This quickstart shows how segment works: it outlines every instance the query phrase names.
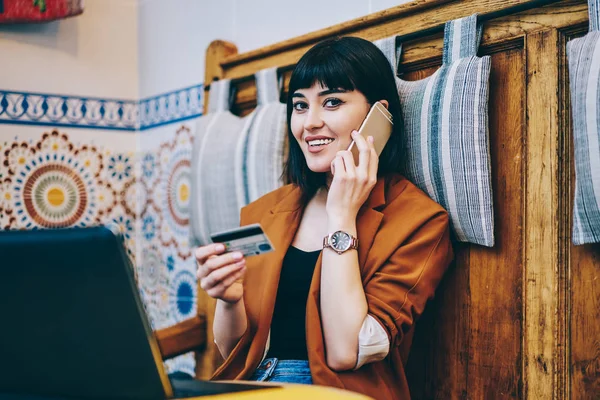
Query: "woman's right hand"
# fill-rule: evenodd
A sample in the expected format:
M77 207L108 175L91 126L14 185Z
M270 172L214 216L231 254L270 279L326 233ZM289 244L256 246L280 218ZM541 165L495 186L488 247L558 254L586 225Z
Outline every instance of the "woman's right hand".
M200 287L207 292L210 297L221 300L230 304L235 304L243 297L243 277L246 271L246 262L243 256L240 252L224 253L225 249L223 244L218 243L199 247L195 250L195 254L198 264L197 277L200 282Z

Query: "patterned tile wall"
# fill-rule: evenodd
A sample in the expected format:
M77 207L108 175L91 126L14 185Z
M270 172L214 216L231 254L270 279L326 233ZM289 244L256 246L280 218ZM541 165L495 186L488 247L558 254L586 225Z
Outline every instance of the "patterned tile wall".
M191 317L196 313L197 287L195 273L196 267L189 241L190 168L193 133L189 123L165 126L160 132L146 132L141 135L159 136L158 144L142 152L140 158L141 170L140 185L142 196L146 198L145 206L140 216L140 239L138 247L142 250L140 276L140 287L155 328L162 328ZM193 373L195 363L192 353L167 362L169 371L180 370Z
M103 223L117 224L124 234L129 255L135 265L138 286L153 328L159 330L196 314L196 290L195 265L188 239L189 229L190 166L194 121L202 112L201 84L137 102L105 99L87 99L67 96L0 91L0 226L4 229L28 229L85 226ZM177 370L193 373L195 363L192 353L166 362L168 372ZM107 140L102 131L111 132L112 137L123 135L132 143L131 134L137 136L137 145L125 146L117 140Z
M58 228L72 226L85 226L109 222L118 224L127 239L127 247L133 257L135 253L135 236L134 231L135 221L138 214L136 198L136 180L134 172L135 156L132 152L124 153L90 144L76 142L62 129L43 130L38 140L20 140L16 136L12 142L5 141L0 143L0 223L3 229L21 229Z

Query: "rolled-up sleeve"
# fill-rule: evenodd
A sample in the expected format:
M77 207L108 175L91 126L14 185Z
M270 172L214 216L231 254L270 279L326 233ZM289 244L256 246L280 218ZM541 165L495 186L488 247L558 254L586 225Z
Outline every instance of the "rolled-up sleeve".
M359 332L357 364L354 369L358 369L362 366L368 363L379 361L385 358L389 352L390 342L386 331L374 317L369 314L368 313Z
M389 343L389 348L399 345L405 333L409 331L415 321L422 313L428 300L432 298L441 279L452 259L453 255L449 233L449 223L448 214L439 212L423 224L399 247L392 254L373 276L365 285L365 290L368 306L368 314L377 321L380 326L386 333Z

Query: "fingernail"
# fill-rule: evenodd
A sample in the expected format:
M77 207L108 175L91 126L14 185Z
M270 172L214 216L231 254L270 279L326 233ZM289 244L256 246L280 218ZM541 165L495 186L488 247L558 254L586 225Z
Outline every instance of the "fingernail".
M215 246L215 250L218 251L223 251L225 248L226 247L222 244L218 244Z
M240 260L244 257L243 256L242 254L238 252L234 252L232 255L232 258L235 260Z
M355 136L359 133L358 132L357 130L353 130L351 133L352 136Z
M372 142L373 144L374 140L373 136L368 136L368 140L371 144Z

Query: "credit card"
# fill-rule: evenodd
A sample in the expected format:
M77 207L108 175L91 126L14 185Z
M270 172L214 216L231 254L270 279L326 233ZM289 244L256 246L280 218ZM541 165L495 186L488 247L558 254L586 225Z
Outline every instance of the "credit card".
M210 234L211 238L214 243L223 243L226 248L226 252L232 252L236 251L240 252L246 257L264 254L274 251L274 247L264 232L259 223L224 231Z

